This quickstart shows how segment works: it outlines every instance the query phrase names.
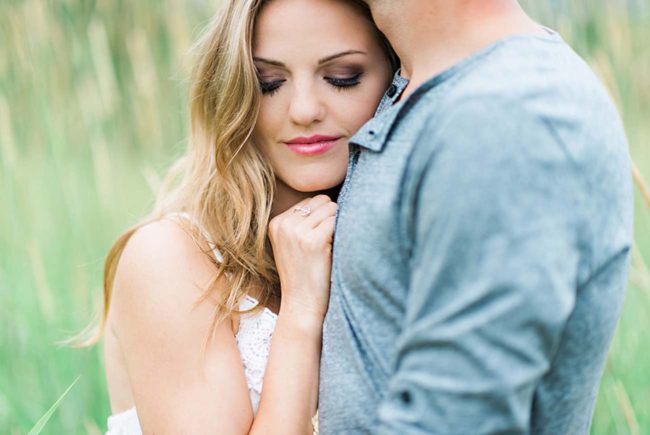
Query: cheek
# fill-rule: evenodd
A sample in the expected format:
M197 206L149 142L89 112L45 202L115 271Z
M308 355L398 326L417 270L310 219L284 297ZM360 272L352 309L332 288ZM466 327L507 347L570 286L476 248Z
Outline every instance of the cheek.
M337 117L345 125L347 130L353 133L360 129L368 120L372 118L381 99L385 90L385 86L384 81L373 81L355 92L344 101L336 105L335 109Z
M274 98L263 98L260 107L253 134L253 141L265 157L273 162L273 153L274 149L273 145L277 139L282 126L282 122L286 117L280 108L277 101L274 101Z
M260 143L267 143L270 139L274 137L278 129L278 123L281 118L278 114L277 106L271 98L262 98L262 100L255 127L255 134L258 139L260 139Z
M348 105L347 109L338 115L344 119L345 119L347 130L353 133L357 131L371 118L374 113L374 100L367 100L365 103L356 105Z

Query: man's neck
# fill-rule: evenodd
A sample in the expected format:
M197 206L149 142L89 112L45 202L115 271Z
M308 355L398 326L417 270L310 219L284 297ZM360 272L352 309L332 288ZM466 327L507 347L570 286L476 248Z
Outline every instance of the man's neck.
M505 37L517 34L542 34L546 31L529 18L514 0L471 0L467 1L445 0L428 0L424 1L400 2L401 14L391 14L389 21L378 18L378 23L394 47L402 61L402 75L411 81L402 96L407 95L426 81L483 48Z

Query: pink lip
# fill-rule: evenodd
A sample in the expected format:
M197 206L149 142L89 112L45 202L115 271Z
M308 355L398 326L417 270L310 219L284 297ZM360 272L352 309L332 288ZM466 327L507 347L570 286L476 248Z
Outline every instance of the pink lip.
M294 152L301 155L315 155L322 154L333 148L341 137L320 135L316 135L309 137L297 137L284 143Z

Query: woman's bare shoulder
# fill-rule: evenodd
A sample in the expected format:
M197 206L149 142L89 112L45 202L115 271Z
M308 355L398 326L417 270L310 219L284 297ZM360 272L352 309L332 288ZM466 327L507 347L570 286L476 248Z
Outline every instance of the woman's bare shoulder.
M163 428L176 432L181 428L191 432L203 427L222 425L225 418L230 423L247 427L252 420L247 385L239 352L230 321L213 326L215 307L213 300L200 298L216 276L217 269L205 250L179 221L165 219L144 226L134 233L125 248L118 264L109 319L124 360L124 373L128 372L129 386L140 421L147 431ZM217 291L227 291L225 280L216 281ZM223 415L218 414L217 409L224 409Z
M200 297L213 282L216 276L217 268L206 253L207 245L202 246L180 219L162 219L139 228L131 237L126 245L118 263L113 288L112 307L117 329L125 323L131 323L134 314L142 321L149 321L153 324L161 319L187 321L186 316L195 317L201 312L211 320L214 307L199 308L196 304ZM225 290L225 282L216 282L217 290L220 285Z
M165 218L145 225L138 229L131 237L127 243L120 259L118 271L122 268L127 274L134 269L138 272L147 271L176 273L213 273L216 269L205 253L207 244L192 235L191 230L184 220L176 218ZM175 266L170 269L165 266Z

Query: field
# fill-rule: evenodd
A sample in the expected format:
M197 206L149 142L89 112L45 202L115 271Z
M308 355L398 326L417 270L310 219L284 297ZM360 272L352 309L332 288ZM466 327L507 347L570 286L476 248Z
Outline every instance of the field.
M0 433L26 433L75 378L82 376L45 428L45 433L104 433L106 416L110 413L99 347L80 351L55 344L84 326L100 306L102 264L105 253L117 235L149 210L163 171L183 149L186 132L186 90L191 60L187 51L214 9L214 3L203 0L0 0ZM650 434L650 210L650 201L644 205L641 180L650 176L650 0L625 3L578 0L570 2L537 2L530 0L523 4L541 22L558 30L595 69L607 85L620 110L626 126L638 182L635 194L636 241L625 309L612 348L598 398L592 434Z

